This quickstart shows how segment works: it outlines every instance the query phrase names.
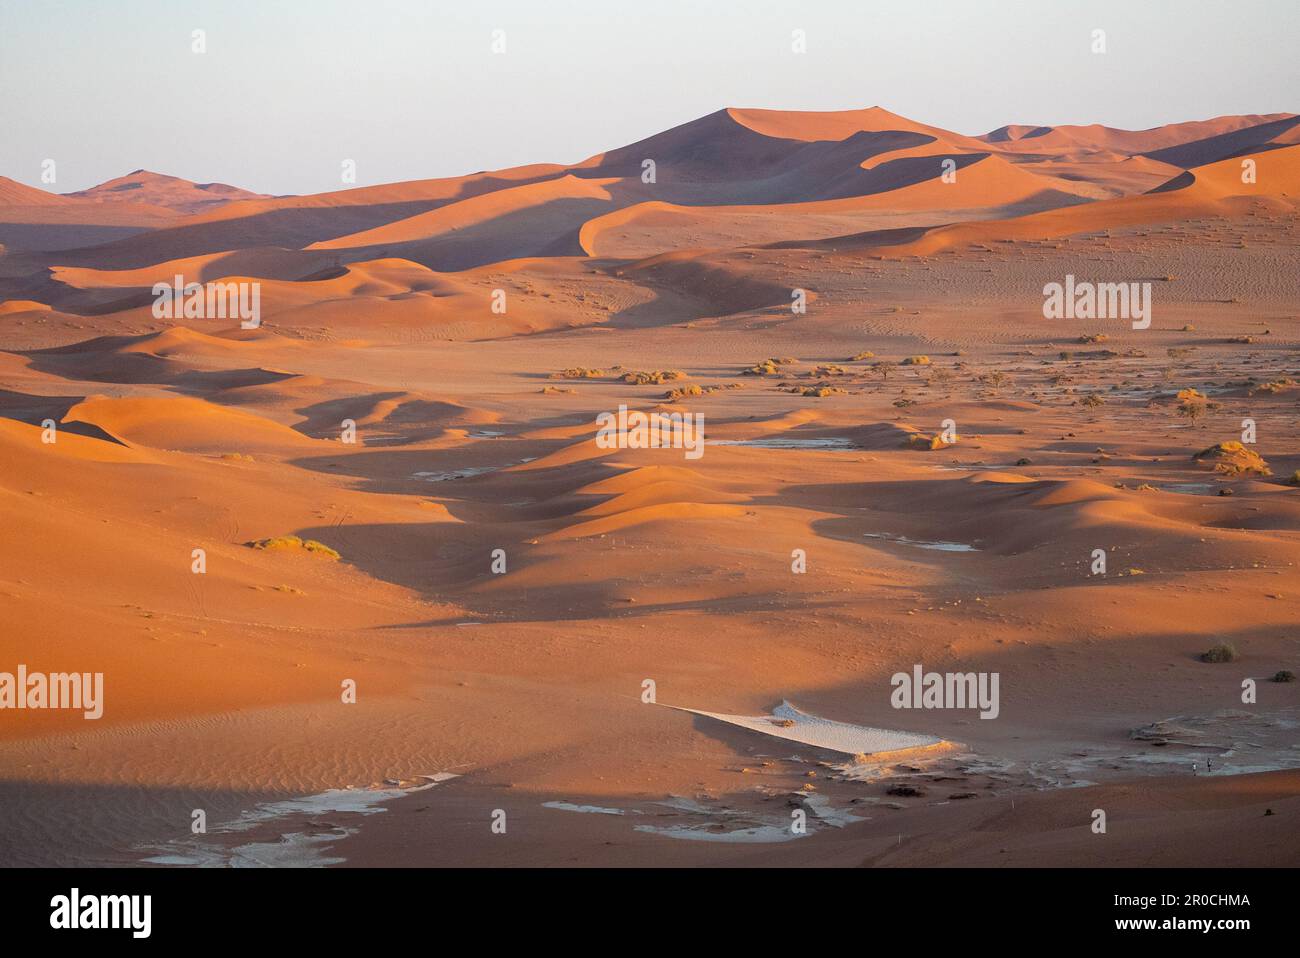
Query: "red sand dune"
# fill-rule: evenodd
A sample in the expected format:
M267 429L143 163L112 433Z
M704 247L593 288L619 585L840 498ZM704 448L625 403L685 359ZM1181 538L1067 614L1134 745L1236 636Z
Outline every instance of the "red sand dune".
M80 199L100 203L145 203L187 214L200 212L235 201L262 198L260 194L219 183L198 184L180 178L143 170L136 170L126 175L115 178L85 190L65 194L68 198Z

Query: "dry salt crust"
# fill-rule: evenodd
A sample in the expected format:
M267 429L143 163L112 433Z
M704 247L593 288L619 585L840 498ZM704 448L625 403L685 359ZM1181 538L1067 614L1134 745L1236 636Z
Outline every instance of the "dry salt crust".
M721 842L770 843L789 841L803 836L794 832L787 825L766 824L721 832L710 831L710 825L657 826L649 825L637 825L633 827L637 832L651 833L677 839Z
M528 457L515 462L494 466L467 467L455 470L445 471L419 471L411 474L411 478L431 482L450 481L475 477L501 471L516 465L521 465L534 461L537 457Z
M898 536L885 533L863 533L864 537L883 540L929 550L949 552L972 552L980 551L970 544L944 541L933 541L915 540L902 536Z
M856 815L844 809L838 809L833 806L827 796L815 794L801 795L804 804L812 811L817 818L826 824L836 828L841 828L846 825L861 821L866 821L869 817Z
M945 751L957 746L935 736L881 729L834 721L802 712L786 700L768 716L741 716L673 706L667 707L712 719L782 739L855 757L896 758L902 753ZM678 839L720 842L770 843L790 841L808 834L793 832L789 819L740 812L725 808L712 808L687 798L675 797L659 804L712 821L669 826L637 824L634 830ZM826 796L798 794L820 824L837 828L868 819L833 807ZM730 822L743 827L718 831L718 824Z
M621 809L590 805L583 805L560 801L549 801L541 804L546 808L579 813L614 815L622 815L626 813Z
M953 744L932 735L889 730L838 722L802 712L786 700L768 716L740 716L675 706L669 707L776 737L853 756L862 755L869 756L921 749L947 749Z
M312 834L297 832L284 833L276 842L252 842L229 848L200 836L159 845L142 846L163 853L143 860L150 864L198 867L318 867L345 863L345 859L323 855L328 846L355 833L357 829L333 824L328 831ZM459 776L452 772L416 776L425 784L408 787L331 789L319 794L260 804L233 822L220 824L209 831L210 836L236 834L292 816L317 816L335 814L369 815L385 811L380 805L393 799L432 788L436 785Z
M640 824L634 826L635 831L655 834L676 839L733 843L773 843L790 841L805 836L792 830L789 820L766 815L744 813L728 808L713 808L688 798L675 797L657 804L712 821L667 826ZM742 827L719 831L718 826L725 822L740 824Z

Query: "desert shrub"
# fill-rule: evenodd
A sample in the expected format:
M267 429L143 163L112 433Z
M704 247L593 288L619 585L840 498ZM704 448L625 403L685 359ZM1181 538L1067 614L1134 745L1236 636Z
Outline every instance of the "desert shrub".
M1200 655L1201 661L1208 663L1226 663L1234 661L1237 657L1237 653L1234 646L1229 643L1222 643L1212 647Z
M1249 475L1270 476L1271 472L1267 464L1258 453L1248 448L1239 441L1233 440L1216 444L1194 455L1193 460L1213 460L1216 472L1229 476L1240 476Z
M305 540L295 535L273 537L253 541L247 544L254 549L270 551L282 551L297 550L304 551L334 559L341 558L340 554L335 550L316 540Z
M772 375L779 372L779 366L792 364L798 361L792 358L771 358L761 361L743 372L748 375Z
M1276 394L1295 384L1295 381L1288 376L1278 380L1268 382L1261 385L1255 386L1250 389L1251 394L1259 393Z
M1189 419L1190 424L1195 425L1198 419L1202 418L1211 410L1218 408L1218 404L1210 402L1206 397L1194 388L1188 388L1178 392L1176 396L1178 403L1176 411L1179 415Z
M954 374L950 369L939 367L934 367L930 373L928 380L929 383L936 386L945 386L952 382L954 378Z
M1280 670L1274 674L1271 681L1279 683L1286 683L1295 681L1295 674L1288 670Z
M922 797L927 794L924 788L906 784L895 784L886 789L887 794L895 796L906 797Z
M887 381L890 372L895 368L896 364L889 361L880 361L872 364L872 369L881 377L882 381Z
M636 385L662 384L668 382L686 378L686 373L676 370L658 370L656 371L631 371L626 373L621 377L623 382Z

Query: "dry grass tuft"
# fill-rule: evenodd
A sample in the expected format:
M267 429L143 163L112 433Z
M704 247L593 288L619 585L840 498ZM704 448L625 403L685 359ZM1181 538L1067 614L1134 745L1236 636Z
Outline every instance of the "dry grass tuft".
M303 551L333 559L341 559L340 553L316 540L305 540L295 535L287 535L257 540L247 543L251 548L268 551Z
M626 383L637 385L656 385L687 378L687 374L678 370L661 370L657 371L632 371L624 374L621 378Z

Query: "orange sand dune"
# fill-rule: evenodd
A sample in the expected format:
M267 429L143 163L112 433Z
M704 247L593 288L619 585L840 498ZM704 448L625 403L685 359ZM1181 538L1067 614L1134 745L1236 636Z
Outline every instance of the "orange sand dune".
M588 179L566 176L558 179L512 187L460 201L373 229L310 245L311 250L361 250L363 255L395 255L442 270L455 269L535 255L572 255L582 251L571 239L584 221L608 208L614 200L608 189L617 179Z
M345 671L377 691L393 684L393 677L333 642L331 630L352 627L384 606L402 608L402 598L391 589L380 599L371 587L362 600L356 587L361 578L339 563L252 550L242 543L249 538L281 534L308 525L320 503L297 482L268 472L258 463L196 459L88 438L63 429L56 444L42 444L40 428L0 419L0 453L9 466L0 477L0 513L7 536L24 547L0 555L6 621L23 635L22 643L4 645L8 659L55 669L104 671L106 693L102 725L84 721L79 713L47 711L0 723L0 740L32 734L83 733L107 726L131 728L132 722L218 714L232 707L265 707L337 694L339 673ZM200 546L208 552L207 574L193 574L191 551ZM182 417L202 429L204 424L181 401ZM303 629L315 631L310 649L298 644ZM328 596L330 612L323 616L313 600ZM60 587L63 575L78 583L75 591ZM285 628L285 614L294 602L292 627ZM351 508L364 515L366 509L353 497ZM41 610L58 607L57 622Z
M1295 144L1300 136L1300 116L1284 116L1252 126L1222 131L1188 142L1149 152L1151 159L1183 167L1202 166L1222 159L1262 150Z
M14 299L0 302L0 315L7 315L28 312L50 312L51 306L35 301Z
M71 198L101 203L118 203L125 202L144 203L169 209L184 214L194 213L238 200L263 198L262 195L220 183L197 184L187 180L143 170L136 170L128 174L109 180L94 187L65 195Z
M581 511L579 515L597 517L614 515L653 506L672 503L721 503L746 501L747 497L729 493L696 484L670 481L648 482L633 490L617 494L598 504ZM584 491L590 492L592 487L587 487Z
M700 472L685 467L657 465L628 468L608 478L583 486L576 490L577 494L600 495L619 495L636 492L648 487L661 484L674 484L685 485L701 483L702 479Z
M119 399L92 397L70 408L63 422L90 424L125 442L158 449L213 453L280 452L298 452L315 446L316 442L299 433L259 416L185 397Z
M1090 151L1110 151L1129 154L1148 154L1194 142L1255 129L1251 136L1274 135L1269 129L1271 124L1293 124L1300 120L1295 114L1270 114L1263 115L1226 116L1208 120L1175 123L1140 131L1121 130L1097 124L1085 125L1062 125L1046 127L1006 126L978 138L1003 150L1027 153L1070 152L1082 149Z
M671 497L652 505L637 505L638 498L628 494L615 503L612 514L592 513L601 516L543 536L543 541L555 541L590 536L606 535L649 523L666 522L695 519L733 519L745 516L748 512L742 506L677 500Z
M957 134L910 120L875 105L867 109L823 112L752 109L730 109L726 111L730 117L743 126L767 136L798 140L842 140L858 132L903 131L936 136L965 150L980 151L983 146L978 139Z
M964 144L959 137L920 130L898 129L887 124L850 129L846 123L844 137L798 139L759 132L737 119L737 111L721 110L634 144L592 158L574 169L589 169L601 175L615 175L632 179L640 176L646 158L656 162L656 182L652 194L664 201L700 205L808 202L859 195L879 188L861 167L874 157L927 144ZM985 145L972 141L974 149L986 153Z
M302 196L288 196L240 201L187 219L187 224L249 218L263 214L296 209L365 206L385 206L414 202L450 202L528 182L538 182L561 175L565 168L554 164L532 164L498 171L484 172L461 176L354 187L325 193Z
M232 251L167 261L135 269L109 270L70 266L51 266L51 276L58 282L79 289L128 288L150 288L156 283L174 284L176 275L182 276L185 283L205 283L236 275L244 275L264 279L301 280L337 264L334 256L275 247Z
M193 389L215 389L285 378L289 374L262 367L270 358L300 348L301 344L259 331L254 338L237 339L212 336L184 327L171 327L160 332L135 336L102 337L66 346L27 353L32 368L83 381L171 384Z
M0 176L0 243L4 247L26 250L57 250L110 241L174 222L177 213L169 209L143 202L121 202L107 206L84 199L56 194Z
M648 283L669 285L676 291L694 298L706 315L724 315L750 309L789 304L793 285L782 285L777 277L753 276L734 261L705 261L694 251L681 251L652 256L629 265L620 274L635 276ZM806 290L806 296L811 302L817 299L816 290Z
M584 223L579 238L585 252L594 256L643 256L675 249L685 244L693 247L736 246L740 237L748 244L771 243L793 234L815 238L904 223L919 225L950 222L955 218L1027 212L1085 201L1079 188L1065 180L1040 176L988 154L930 154L927 147L895 152L865 172L863 195L840 199L776 205L683 206L654 201L629 206ZM954 160L957 180L948 183L942 179L944 159Z
M468 176L360 188L301 197L237 200L183 219L154 234L109 243L91 253L82 253L77 263L112 269L133 269L165 261L252 247L300 248L415 215L443 204L525 181L549 179L561 174L561 168L542 165Z
M1232 201L1244 202L1253 196L1268 199L1282 209L1294 208L1300 185L1300 147L1287 147L1254 156L1262 176L1255 185L1241 182L1241 160L1224 160L1186 172L1150 194L1113 199L1064 209L1049 210L1015 219L949 226L927 231L922 238L899 245L878 242L882 237L841 238L841 248L860 243L894 254L929 255L966 243L1055 238L1108 228L1157 223L1234 212Z
M56 206L69 205L70 201L64 197L38 188L25 185L7 177L0 176L0 206Z

